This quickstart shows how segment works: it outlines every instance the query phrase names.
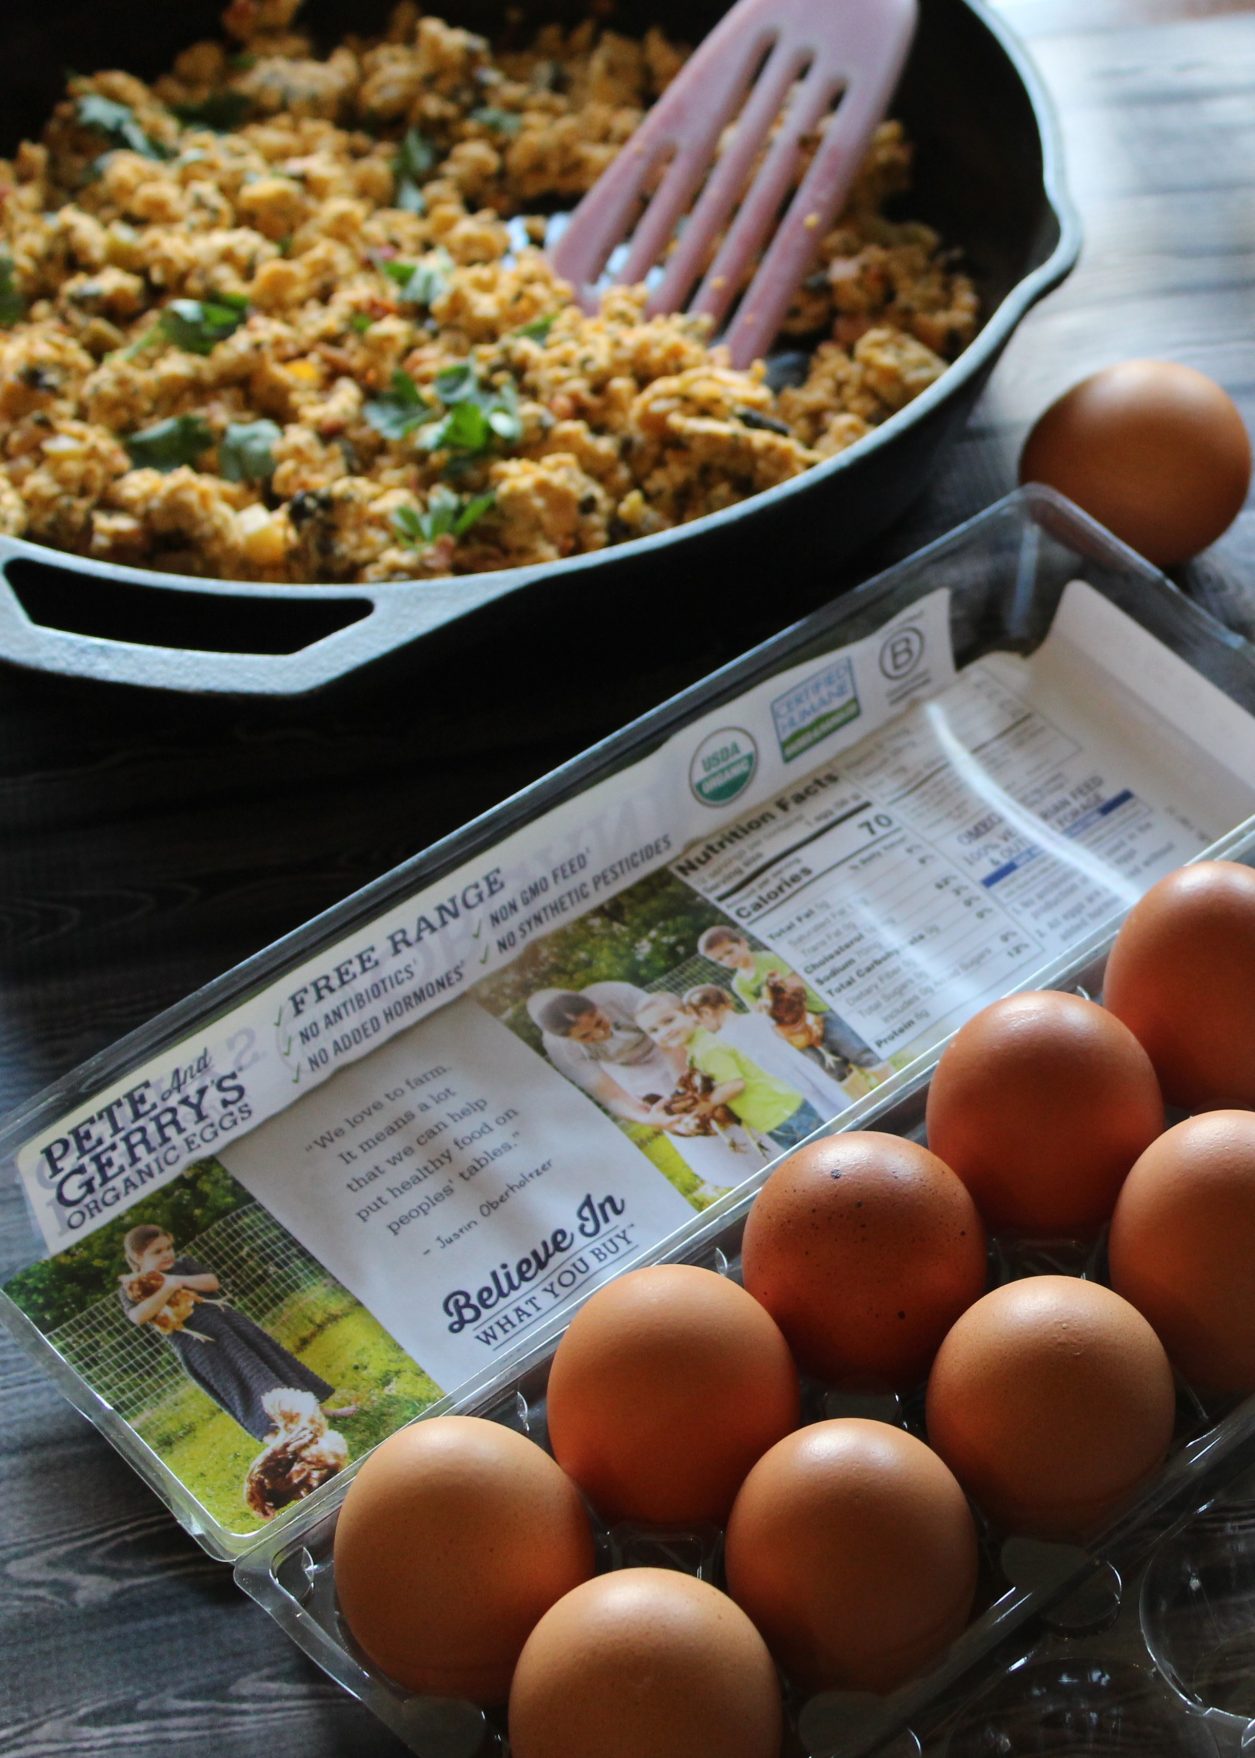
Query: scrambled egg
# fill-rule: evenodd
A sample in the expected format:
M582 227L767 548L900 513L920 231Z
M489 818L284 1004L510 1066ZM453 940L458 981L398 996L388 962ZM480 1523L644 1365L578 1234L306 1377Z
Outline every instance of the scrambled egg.
M379 582L553 561L690 521L785 480L852 444L936 379L977 328L975 290L930 227L884 217L885 202L908 188L911 152L898 123L880 127L847 206L789 316L791 381L775 390L763 366L734 372L700 319L645 316L642 288L610 290L597 316L584 315L541 253L546 214L573 205L605 169L684 58L657 29L638 42L592 25L546 28L525 45L497 45L401 3L382 40L348 40L323 57L293 27L300 0L233 0L223 19L231 40L194 45L151 87L121 71L73 79L40 140L0 165L0 530L95 558L195 575L275 582Z

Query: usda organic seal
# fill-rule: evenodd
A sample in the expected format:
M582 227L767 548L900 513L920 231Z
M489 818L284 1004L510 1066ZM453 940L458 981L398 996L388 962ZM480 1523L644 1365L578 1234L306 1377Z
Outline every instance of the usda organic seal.
M738 797L748 786L758 767L758 752L754 738L742 728L728 727L709 734L697 748L691 762L689 776L692 792L701 803L713 807L722 806Z

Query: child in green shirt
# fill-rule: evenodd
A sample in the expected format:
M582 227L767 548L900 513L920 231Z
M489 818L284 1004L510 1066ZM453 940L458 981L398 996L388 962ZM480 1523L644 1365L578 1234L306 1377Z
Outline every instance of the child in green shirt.
M768 981L773 975L804 997L807 1012L817 1018L822 1034L822 1043L798 1048L822 1066L832 1067L838 1081L848 1076L851 1064L864 1068L876 1066L879 1054L796 972L792 970L780 955L769 950L753 951L746 936L730 926L717 925L705 930L698 943L698 952L733 973L732 990L751 1009L769 1011ZM789 1036L782 1027L776 1026L782 1036Z
M768 1073L741 1050L704 1027L678 996L664 993L651 996L636 1009L636 1022L665 1052L683 1048L691 1067L716 1083L706 1102L710 1109L725 1105L747 1129L765 1137L782 1150L794 1147L822 1125L823 1120L799 1091Z

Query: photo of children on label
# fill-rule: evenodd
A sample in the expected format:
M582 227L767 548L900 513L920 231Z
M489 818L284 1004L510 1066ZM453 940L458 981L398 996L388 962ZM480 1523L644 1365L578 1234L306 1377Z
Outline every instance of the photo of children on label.
M765 1162L770 1150L725 1107L713 1107L703 1102L711 1086L695 1073L681 1045L666 1046L651 1035L637 1016L649 993L633 983L612 981L589 984L581 991L543 990L528 998L528 1017L541 1028L543 1049L553 1066L619 1120L665 1134L672 1149L698 1181L690 1196L711 1202Z
M683 1050L691 1072L709 1082L699 1102L699 1110L711 1115L724 1111L760 1139L766 1137L777 1150L788 1151L822 1126L824 1119L798 1089L767 1072L747 1054L700 1022L697 1011L676 995L663 992L649 997L638 1010L637 1022L664 1049Z
M704 932L697 948L702 955L732 973L731 989L747 1007L767 1013L780 1036L842 1082L848 1082L855 1070L883 1069L878 1053L776 952L765 948L755 950L744 932L721 923ZM876 1084L876 1079L864 1076L863 1091Z
M214 1158L190 1164L177 1179L62 1253L23 1270L5 1290L74 1367L178 1477L209 1514L232 1532L251 1532L306 1496L441 1395L441 1389L337 1280Z
M822 1066L809 1058L777 1032L769 1018L761 1011L748 1009L724 985L709 983L690 988L682 997L685 1005L708 1032L743 1052L766 1070L798 1090L824 1119L838 1112L848 1101L845 1091Z
M512 965L476 986L475 997L620 1126L696 1208L702 1208L811 1134L891 1073L876 1051L783 956L754 941L671 872L655 872L578 919L526 947Z

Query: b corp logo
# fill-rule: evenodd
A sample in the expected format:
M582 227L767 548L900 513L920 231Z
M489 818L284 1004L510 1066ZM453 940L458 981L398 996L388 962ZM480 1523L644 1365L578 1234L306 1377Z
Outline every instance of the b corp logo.
M894 632L882 645L879 655L879 666L883 676L892 681L898 681L914 670L922 657L925 649L925 639L917 627L909 626Z

